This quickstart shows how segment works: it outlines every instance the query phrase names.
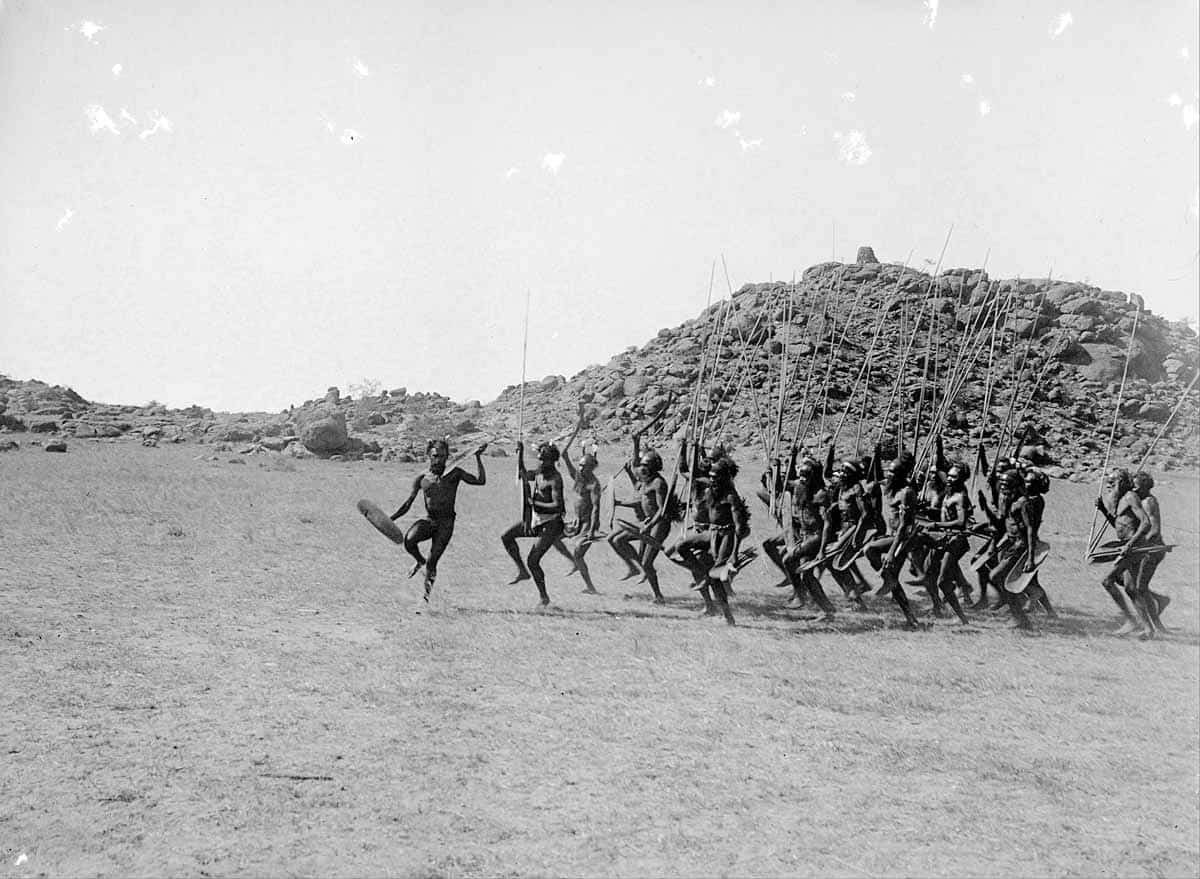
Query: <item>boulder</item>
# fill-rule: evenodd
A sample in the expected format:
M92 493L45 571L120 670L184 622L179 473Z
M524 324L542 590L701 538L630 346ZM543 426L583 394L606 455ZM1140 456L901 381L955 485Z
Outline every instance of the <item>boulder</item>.
M0 440L0 452L11 451L19 450L19 445L16 441L4 439L5 440Z
M54 433L59 430L59 426L58 422L52 419L41 419L37 420L31 420L28 426L29 431L35 433Z
M320 455L328 455L337 453L347 444L348 436L344 414L340 411L322 407L307 415L298 421L298 432L301 445L310 452Z
M1079 374L1084 379L1102 382L1119 381L1124 373L1125 360L1123 352L1115 346L1103 343L1081 343L1081 348L1085 351L1086 359L1079 367Z
M49 442L44 446L44 451L51 452L65 453L67 450L67 445L65 441L60 440Z
M1058 307L1062 314L1071 314L1097 316L1103 313L1105 309L1104 302L1096 298L1085 295L1070 299Z
M252 442L255 438L255 433L249 429L237 427L231 427L225 429L217 434L217 439L224 442L237 443Z
M873 247L869 246L860 246L857 251L856 258L856 264L861 266L868 265L873 265L878 266L879 262L874 252Z
M648 387L649 381L644 375L638 374L634 374L625 379L622 387L624 395L628 397L639 395Z
M81 422L74 425L74 434L76 438L94 438L98 436L96 428L90 424Z

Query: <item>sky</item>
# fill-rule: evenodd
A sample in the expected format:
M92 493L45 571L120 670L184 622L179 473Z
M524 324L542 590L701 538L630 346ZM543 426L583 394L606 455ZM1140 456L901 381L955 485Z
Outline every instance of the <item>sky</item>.
M570 375L699 314L709 297L727 296L722 260L732 284L789 279L818 261L853 261L858 245L872 245L881 260L932 266L950 232L946 266L986 266L993 277L1052 276L1140 294L1155 313L1196 320L1200 295L1198 2L875 0L871 2L521 2L490 4L269 0L0 2L0 373L68 385L92 401L267 412L370 382L486 402L521 379L526 297L531 307L525 376Z

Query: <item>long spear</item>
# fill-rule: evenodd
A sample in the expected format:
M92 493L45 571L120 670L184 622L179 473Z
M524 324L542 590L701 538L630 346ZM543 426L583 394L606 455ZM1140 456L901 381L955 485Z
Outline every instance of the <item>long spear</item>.
M1137 328L1140 318L1141 309L1138 305L1129 339L1122 378L1114 411L1113 419L1101 473L1101 479L1098 494L1102 494L1104 482L1115 437L1116 428L1119 417ZM1090 529L1088 550L1084 556L1085 560L1098 543L1099 534L1103 534L1103 528L1097 533L1096 525L1100 510L1096 509L1093 513L1093 518Z
M519 393L518 443L523 445L523 434L524 414L528 337L531 292L527 289L526 303L523 334L521 383ZM518 480L522 488L522 520L528 528L531 522L532 514L532 505L528 483L520 463L518 463ZM523 456L518 456L518 462L523 461Z

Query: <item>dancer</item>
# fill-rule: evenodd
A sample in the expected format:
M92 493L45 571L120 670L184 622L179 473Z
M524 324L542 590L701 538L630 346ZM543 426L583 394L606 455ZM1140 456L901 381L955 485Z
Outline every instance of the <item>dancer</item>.
M907 627L916 628L918 623L899 578L898 573L907 555L915 527L916 493L910 483L910 476L914 462L911 454L906 452L889 464L886 483L882 488L882 513L887 529L886 535L874 540L866 546L865 555L869 563L884 579L880 592L890 591L892 598L904 614Z
M729 457L722 457L712 463L710 480L704 491L701 503L708 526L710 541L708 551L713 563L704 580L704 587L714 595L727 624L735 626L735 619L729 606L727 589L734 573L733 566L737 559L737 547L742 537L748 533L749 523L745 504L736 491L734 480L738 471L737 465ZM706 597L706 614L711 606L711 598Z
M578 425L563 447L561 456L573 486L575 521L566 524L565 535L577 538L571 554L574 564L585 584L584 594L599 594L593 583L585 557L593 542L599 538L601 494L602 488L595 473L598 463L595 444L583 453L577 468L571 460L569 450L575 438L583 428L585 422L582 405Z
M935 588L940 588L943 598L964 625L968 622L955 591L964 580L959 563L970 547L967 532L972 522L973 506L969 499L967 487L969 469L965 463L956 463L949 466L945 474L945 486L939 510L940 517L924 526L928 550L928 578Z
M1133 475L1134 490L1140 498L1143 510L1150 522L1150 528L1141 541L1142 547L1163 547L1161 512L1157 497L1152 493L1155 483L1152 476L1146 471L1140 470ZM1158 566L1162 561L1165 550L1156 550L1150 549L1142 554L1136 573L1137 588L1147 599L1153 610L1153 620L1159 631L1167 631L1158 617L1171 601L1170 597L1150 590L1149 584Z
M537 470L527 470L525 466L523 441L516 445L518 472L530 488L531 523L517 522L502 534L501 541L507 553L517 566L518 573L509 586L532 577L538 590L540 608L548 607L550 602L545 582L545 575L540 563L546 552L562 537L564 530L564 514L563 481L555 466L561 454L553 444L541 443L537 449L539 465ZM528 556L528 566L523 562L516 542L518 538L537 538Z
M481 456L488 446L485 442L474 451L477 473L471 474L456 466L445 473L450 447L445 439L431 439L427 444L428 470L414 478L410 495L390 518L394 521L408 513L418 493L422 493L427 515L417 520L407 531L404 538L405 549L416 562L408 576L413 576L424 567L424 599L428 600L437 575L438 563L448 546L454 532L456 495L460 483L476 486L486 485L486 475ZM419 544L427 540L431 541L428 560L422 555Z
M1150 596L1141 593L1137 577L1141 559L1131 553L1153 530L1153 525L1142 504L1140 494L1135 490L1132 476L1122 467L1111 472L1105 482L1112 495L1112 512L1103 496L1096 499L1096 507L1114 529L1117 537L1123 544L1112 569L1102 580L1102 584L1126 617L1125 623L1115 632L1119 635L1137 634L1144 639L1153 638L1156 629L1157 601L1152 609ZM1122 588L1138 613L1135 617L1121 592Z
M821 557L831 535L830 522L825 512L829 502L824 487L819 463L807 457L797 468L797 478L789 483L784 498L784 533L788 544L782 559L793 588L794 598L789 607L794 608L801 606L805 595L811 597L822 612L821 620L830 621L836 616L834 609L809 563Z
M633 508L639 524L624 523L608 537L608 543L627 566L627 574L621 579L627 579L637 574L640 569L652 590L654 603L664 603L654 562L669 532L673 504L669 504L668 484L661 474L663 464L661 456L652 449L640 454L638 438L634 437L635 467L631 468L627 462L625 469L635 487L637 496L634 501L619 501L614 498L614 504Z

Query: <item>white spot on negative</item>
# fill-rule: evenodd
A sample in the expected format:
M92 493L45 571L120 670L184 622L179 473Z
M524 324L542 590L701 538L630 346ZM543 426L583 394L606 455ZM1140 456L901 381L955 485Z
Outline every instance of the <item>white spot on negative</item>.
M1166 100L1167 104L1172 107L1178 107L1182 106L1182 99L1178 93L1172 93Z
M63 215L58 221L56 225L56 231L61 231L74 215L74 211L68 207L65 211Z
M97 133L103 131L109 131L115 135L119 135L119 130L102 106L96 104L92 104L85 107L85 113L89 121L90 129L92 133Z
M546 153L541 160L541 167L553 175L557 175L565 159L565 154L557 153Z
M77 29L91 44L96 44L95 36L107 28L95 22L88 20L84 20L77 25Z
M715 76L710 75L705 77L698 82L699 85L706 88L713 88L716 84L716 80Z
M132 126L136 127L138 123L135 117L133 117L125 107L122 107L119 117L122 121Z
M28 857L26 853L21 853L14 862L14 866L21 866L28 861ZM0 2L0 9L1 11L4 5Z
M974 84L975 80L971 73L963 73L960 77L960 84L964 87L968 87Z
M318 117L328 132L333 133L335 132L335 126L334 122L322 113Z
M111 69L114 78L119 78L123 70L123 65L118 63L113 65Z
M736 124L740 121L741 116L740 112L725 109L718 114L713 124L722 129L726 129Z
M846 91L841 94L841 99L847 103L853 103L856 99L856 94L852 91Z
M357 57L352 60L352 67L355 73L362 77L367 77L369 74L369 70L363 61Z
M978 104L978 112L981 117L985 117L991 113L991 106L989 102L985 100L981 100Z
M1187 60L1190 56L1189 48L1187 46L1183 46L1178 50L1178 54L1179 58L1183 60Z
M1191 131L1200 121L1200 116L1195 105L1189 104L1184 107L1182 111L1182 120L1186 130Z
M1066 11L1059 14L1051 24L1049 30L1051 38L1054 39L1062 35L1073 23L1073 16L1070 11Z
M168 133L173 132L173 125L167 117L158 115L152 111L150 118L152 123L152 127L139 133L139 138L145 140L159 131L164 131Z
M519 168L515 167L510 167L505 173L505 180L511 180L515 176L520 173Z
M344 145L349 145L356 143L360 136L356 130L349 128L343 129L343 131L339 139Z
M752 140L748 140L742 137L740 133L735 131L735 135L737 138L740 146L743 153L745 153L758 148L762 146L762 138L757 138Z
M923 0L923 6L926 10L925 15L924 22L931 30L934 28L938 14L939 0Z
M845 134L839 131L834 132L833 137L839 146L839 159L849 165L860 166L866 163L872 157L872 151L867 143L864 135L859 131L855 130Z

